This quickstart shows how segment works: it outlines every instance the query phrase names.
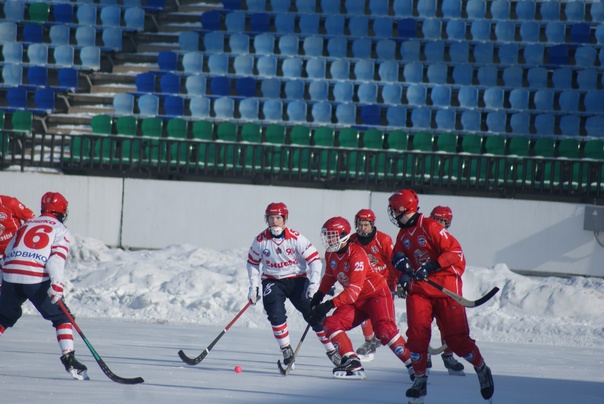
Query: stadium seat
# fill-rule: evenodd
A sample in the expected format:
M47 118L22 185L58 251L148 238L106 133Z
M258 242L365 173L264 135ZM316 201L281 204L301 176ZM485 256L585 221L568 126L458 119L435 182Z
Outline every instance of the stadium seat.
M494 42L480 42L475 44L474 49L473 55L476 63L481 64L490 64L494 63Z
M553 70L552 75L552 82L554 87L558 90L568 89L572 88L572 69L565 67Z
M462 19L454 19L452 20L446 21L445 31L447 35L447 39L452 40L457 40L462 41L466 39L466 21Z
M454 66L452 75L454 83L458 85L473 85L473 80L474 74L472 65L466 64L459 64Z
M421 61L420 54L420 42L413 40L410 40L402 42L400 50L402 61L406 63L410 62Z
M78 85L79 73L77 69L68 67L63 65L57 74L58 81L58 85L54 86L60 91L75 92L78 90Z
M354 87L351 81L343 81L341 82L336 82L333 87L332 93L335 101L338 102L351 102L354 94Z
M349 15L348 22L346 25L349 31L351 36L355 37L359 37L363 38L368 36L369 20L367 16L361 15Z
M164 98L163 102L164 116L167 117L183 117L185 114L184 108L185 104L184 98L178 95L169 95Z
M337 123L347 125L354 125L356 122L356 104L350 103L342 103L336 105L335 112Z
M184 31L179 34L178 41L180 50L189 52L192 51L199 51L199 33L192 31Z
M475 110L469 110L465 111L462 111L461 117L460 119L462 128L466 131L470 131L473 132L481 130L481 115L479 111Z
M578 136L580 128L580 117L576 115L565 115L560 117L559 127L560 129L561 135L566 136Z
M123 14L124 23L124 27L126 31L131 32L140 32L144 31L145 27L145 10L141 7L126 7Z
M132 115L134 111L134 95L127 93L119 93L114 95L113 100L113 106L115 114L126 115Z
M592 46L581 46L576 48L574 57L576 66L585 67L592 67L596 64L597 52Z
M350 80L350 61L343 59L339 59L333 61L330 66L330 70L331 78L335 80Z
M579 89L584 90L592 90L597 88L597 74L595 69L591 69L582 69L577 72L577 82Z
M424 50L424 55L427 62L431 63L435 63L444 62L445 58L445 45L444 41L434 41L426 43Z
M502 111L492 111L487 113L486 121L487 131L493 132L502 133L506 131L506 113Z
M528 70L527 75L527 79L529 87L536 88L547 88L547 70L542 67L535 67Z
M242 77L235 80L235 87L237 95L244 97L256 97L256 80L251 77Z
M446 107L447 108L451 106L451 87L447 86L437 86L432 87L430 93L430 97L432 105L440 107Z
M281 87L279 79L262 79L260 86L262 97L267 98L281 98Z
M83 69L94 70L100 70L101 60L101 51L99 47L93 46L85 46L80 49L80 62L81 62L79 66Z
M456 118L456 114L454 110L450 109L441 109L436 111L435 119L436 125L438 129L447 130L456 130L456 124L455 120Z
M274 35L267 33L262 33L254 37L254 45L255 53L259 55L273 55L275 46L275 39Z
M518 63L519 48L518 44L514 43L506 43L508 44L503 44L498 47L498 53L499 59L501 64L508 65L517 65Z
M361 124L365 125L376 126L381 124L381 110L380 105L376 104L370 105L362 105L360 111Z
M553 111L554 90L544 89L542 90L537 90L534 94L533 101L535 105L535 109L538 111Z
M295 33L296 26L295 21L296 13L289 13L281 12L276 14L274 18L274 24L276 32L282 34L291 34Z
M446 84L448 76L448 68L447 64L443 63L433 63L428 66L427 72L427 76L429 83L434 84Z
M517 19L522 20L534 20L535 16L536 6L534 1L521 0L516 3L516 7L515 12L516 10Z
M468 0L465 7L467 15L469 19L481 19L486 17L486 0Z
M499 21L495 22L495 36L499 42L515 42L515 30L516 22L509 20L505 20L503 21Z
M413 16L413 0L394 0L392 6L395 16L400 17L409 17Z
M488 20L475 20L471 22L470 31L473 41L491 41L491 22Z
M306 37L303 41L303 47L304 55L308 56L321 57L323 56L323 37L316 35Z
M522 88L515 88L510 91L509 98L510 108L518 110L527 110L529 107L529 90Z
M583 102L585 111L592 113L600 114L604 112L604 93L600 91L594 91L592 92L586 92L584 96L584 100Z
M393 61L396 57L396 44L394 40L388 39L381 39L376 44L376 52L377 58L387 61Z
M460 107L467 108L476 108L478 104L478 88L471 86L464 86L459 88L458 95L458 100Z
M372 57L371 50L371 40L368 38L358 38L352 40L352 45L351 47L352 51L352 55L354 58L365 59L369 59Z
M426 104L427 89L425 85L417 84L412 84L407 87L406 96L408 104L411 105L422 106Z
M368 104L373 104L377 102L377 84L372 82L366 82L360 84L357 88L357 96L359 103Z
M496 20L506 20L510 18L510 2L507 0L495 0L491 2L491 9L490 7L492 18Z
M441 39L442 35L442 22L438 19L425 19L422 23L421 27L422 35L424 39L433 39L437 40Z
M311 112L313 119L314 123L331 123L331 119L332 109L331 103L327 102L319 102L313 104Z
M334 37L328 38L327 42L327 46L328 56L335 58L343 58L347 57L347 41L346 37L340 36L342 37Z
M526 66L537 66L543 64L544 60L544 52L545 48L543 44L535 43L526 45L522 51Z
M356 80L361 81L374 81L374 70L375 68L373 60L358 60L354 65L353 69Z
M288 78L298 78L302 77L302 60L295 58L288 58L283 61L282 66L283 77Z
M511 66L507 67L503 70L503 75L502 75L504 86L509 87L523 87L523 68L520 66Z
M203 47L206 53L217 53L224 52L224 33L220 32L207 32L203 37Z
M306 35L314 35L319 34L320 19L318 14L301 14L298 21L298 27L301 34Z
M248 14L249 20L248 18L249 25L251 32L258 33L265 33L270 31L270 14L268 13L259 12L255 13Z
M406 82L411 83L423 83L423 64L414 62L404 64L403 72L404 76Z
M504 91L500 88L495 87L491 87L484 90L483 100L485 108L492 109L502 109L503 107Z
M49 36L51 44L56 46L65 45L70 45L70 39L71 31L69 26L65 25L56 24L50 26L49 31ZM59 4L64 4L63 2Z
M538 21L521 21L519 29L520 39L524 42L539 42L540 38L540 27Z
M379 64L378 69L378 74L380 81L385 82L399 82L399 65L397 61L393 60L387 60L389 61L384 61Z
M298 55L299 41L298 36L294 35L284 35L279 38L278 47L280 55L286 55L291 56Z
M594 116L591 116L586 119L585 124L585 131L587 136L604 137L604 117L598 115Z
M560 20L560 3L555 1L540 2L540 10L541 20L552 21Z
M256 67L259 75L265 77L272 77L276 76L277 72L277 60L275 56L264 55L258 58L256 63Z
M301 80L297 80L288 80L285 82L284 89L285 95L287 99L298 100L304 99L304 82Z
M559 109L566 112L578 112L579 108L579 97L580 93L578 91L570 90L566 90L561 92L558 98Z
M372 18L373 24L372 23L373 32L374 37L380 37L389 38L393 37L393 19L390 17L378 17Z
M259 102L257 98L244 98L239 101L238 105L238 109L239 113L241 119L246 120L259 120Z
M214 115L217 119L222 119L226 120L234 118L234 100L229 97L218 97L213 101L213 105Z
M432 116L432 110L428 108L422 107L418 107L411 110L411 123L413 128L420 129L427 129L431 128Z
M530 134L530 115L525 112L518 112L511 115L510 120L510 126L513 133L526 135Z
M107 5L100 8L100 21L102 26L107 27L120 27L121 23L121 8L117 6L113 5Z
M389 83L382 86L381 96L384 104L392 104L397 105L401 103L402 97L402 86L398 83Z
M203 54L200 52L191 51L189 52L185 52L182 57L182 65L184 73L195 74L200 74L203 70Z
M406 39L413 39L418 37L417 33L419 28L417 27L418 23L416 19L410 18L405 18L397 21L396 31L398 35L398 38L405 40Z
M306 76L310 79L324 79L326 70L326 63L325 59L321 57L307 59L305 63L305 68Z
M244 54L242 55L237 55L233 60L233 68L236 75L246 76L250 76L254 74L254 57L251 55ZM185 64L185 60L183 55L183 67ZM203 64L203 60L201 60L202 66ZM187 71L185 67L185 72ZM201 72L201 70L198 71Z
M590 43L591 39L591 28L589 24L584 22L579 23L571 24L570 31L570 36L571 42L576 43Z
M396 105L397 106L388 106L386 110L386 118L388 125L394 127L398 127L398 128L407 126L407 111L405 107Z
M76 44L79 46L96 46L96 29L91 26L77 26L75 33Z
M22 43L16 42L7 42L2 45L2 51L3 63L10 63L21 64L23 61L23 47Z
M231 93L231 82L229 78L224 76L215 76L210 78L210 88L212 95L219 96L229 96Z
M496 65L489 64L489 65L480 66L477 72L477 76L478 82L481 86L494 87L498 85L497 80L498 75L497 74L497 70L498 70Z
M191 75L186 77L185 81L185 85L186 91L188 96L201 96L206 95L206 75L197 74L195 75Z
M159 109L159 97L154 94L143 94L138 97L137 103L139 112L140 115L149 116L154 116L158 115Z
M298 100L287 103L286 112L288 117L288 121L299 122L306 122L307 118L306 119L307 111L307 104L303 101Z
M263 102L262 110L265 120L274 121L283 121L283 105L282 101L278 100L270 99L272 100L267 100Z
M241 33L232 33L228 38L229 47L231 55L245 54L249 53L250 49L250 38L247 34Z
M192 97L189 103L189 107L190 113L192 118L209 118L211 115L210 99L207 97L201 95L197 95Z
M553 114L546 113L548 114L539 114L535 116L534 127L535 125L535 131L537 135L547 136L551 136L555 134L555 118Z
M206 31L217 31L222 29L221 23L222 17L222 13L218 10L209 10L201 14L200 20L202 28ZM229 13L234 15L237 13Z
M308 91L311 101L327 101L329 94L329 86L327 81L321 80L314 80L310 82L308 87Z
M344 15L331 14L333 15L326 15L324 24L327 35L334 35L332 36L344 35L345 29L344 31L345 25L345 19Z

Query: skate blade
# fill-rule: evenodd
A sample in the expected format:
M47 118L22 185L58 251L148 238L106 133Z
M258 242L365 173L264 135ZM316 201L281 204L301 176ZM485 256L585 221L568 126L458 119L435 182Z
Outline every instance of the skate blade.
M466 375L464 371L465 370L455 371L457 370L447 369L449 375L461 376L465 376Z
M87 374L87 371L79 371L76 369L71 369L67 372L72 376L73 379L78 380L90 380Z
M374 354L372 353L364 355L358 355L359 359L363 362L369 362L374 360Z
M338 370L333 372L333 377L336 378L341 379L358 380L362 380L366 378L366 376L364 370L360 370L351 372L350 373L344 370Z
M424 397L419 397L415 398L409 398L408 404L423 404L424 402Z

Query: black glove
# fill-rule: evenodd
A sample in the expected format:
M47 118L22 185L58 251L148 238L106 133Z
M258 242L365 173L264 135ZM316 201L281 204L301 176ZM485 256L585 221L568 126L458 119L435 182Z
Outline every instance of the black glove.
M316 306L320 304L322 301L325 295L322 292L318 291L313 295L313 296L310 302L310 306L311 310Z
M310 322L308 322L312 324L317 323L322 323L325 317L330 310L334 308L333 300L331 299L323 303L318 304L311 309Z
M404 253L398 252L393 255L392 260L393 265L398 271L402 272L408 276L413 276L413 267L410 261Z
M439 269L440 269L440 267L437 261L433 261L431 262L427 262L424 264L412 275L414 279L420 281L425 279L428 275L429 274Z
M398 278L397 290L396 288L395 294L400 298L406 298L409 290L410 278L405 273Z

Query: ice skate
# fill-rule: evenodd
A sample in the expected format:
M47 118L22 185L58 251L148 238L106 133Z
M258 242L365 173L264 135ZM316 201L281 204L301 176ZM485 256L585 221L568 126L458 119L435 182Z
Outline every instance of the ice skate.
M406 391L406 395L409 399L408 404L420 404L424 403L424 398L427 394L427 381L428 377L425 375L421 376L415 377L414 384Z
M454 358L452 354L442 354L441 356L445 367L448 371L449 375L465 376L464 368L463 364L458 361Z
M367 340L355 351L359 357L361 361L366 362L372 361L377 348L381 345L381 341L374 336L371 340Z
M283 367L280 361L278 361L278 366L282 374L286 375L290 371L295 369L295 358L293 350L290 345L288 345L280 348L283 355Z
M341 358L337 350L334 349L325 353L335 366L339 366L341 363Z
M89 380L87 373L87 367L78 361L75 357L75 353L72 351L61 356L60 359L66 370L74 379L79 380Z
M406 367L411 381L414 381L415 379L414 371L412 365L411 360L408 360L405 364Z
M476 373L478 377L480 385L480 389L482 397L486 400L490 400L494 393L494 383L490 369L484 362L479 368L475 368Z
M341 359L341 364L333 369L333 377L335 378L348 379L352 380L357 379L364 379L366 378L364 370L361 363L359 359L355 354L350 356L346 356Z

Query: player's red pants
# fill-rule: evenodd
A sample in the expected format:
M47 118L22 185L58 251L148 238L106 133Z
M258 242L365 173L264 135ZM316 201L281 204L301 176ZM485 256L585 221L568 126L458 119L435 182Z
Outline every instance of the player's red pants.
M483 363L483 359L477 346L471 337L465 308L454 300L448 297L439 298L431 297L418 293L412 293L407 296L406 302L408 327L407 332L408 341L407 347L411 352L414 371L418 376L426 373L426 354L430 342L433 318L436 318L443 339L455 354L465 359L477 368Z

